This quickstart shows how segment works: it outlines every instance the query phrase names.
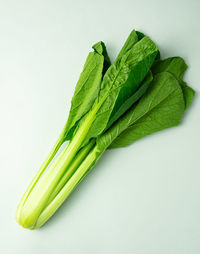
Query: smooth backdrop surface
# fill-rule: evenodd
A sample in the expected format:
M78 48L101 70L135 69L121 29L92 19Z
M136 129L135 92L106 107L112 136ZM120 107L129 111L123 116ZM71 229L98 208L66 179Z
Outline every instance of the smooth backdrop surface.
M200 103L199 98L200 78L199 49L200 33L200 0L137 1L133 0L72 1L50 0L19 1L4 0L0 2L0 149L0 253L5 254L65 253L74 254L131 254L200 254L200 168L199 164L200 124ZM15 222L14 214L19 199L55 141L66 120L74 88L87 55L94 43L102 39L106 43L110 57L113 60L132 28L140 30L151 36L159 46L163 57L179 55L183 57L189 66L185 79L197 92L195 99L185 115L182 124L178 127L161 132L143 139L126 148L106 152L95 168L79 186L57 213L42 229L35 231L24 230Z

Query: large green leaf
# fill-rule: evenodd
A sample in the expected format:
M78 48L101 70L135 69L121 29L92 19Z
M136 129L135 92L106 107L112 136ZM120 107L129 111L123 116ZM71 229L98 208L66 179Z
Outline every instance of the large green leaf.
M100 149L106 149L106 147L113 148L123 147L128 145L133 142L145 136L163 129L171 127L179 124L183 114L185 105L182 91L178 82L173 75L167 72L161 72L163 73L156 74L152 83L147 93L145 93L137 105L133 107L122 117L107 131L101 136L97 139L97 143Z
M98 42L93 46L94 52L90 52L87 58L82 72L77 83L73 97L71 103L71 107L68 119L65 128L65 134L67 139L71 138L73 132L81 118L90 110L94 103L99 93L101 81L102 81L103 72L105 72L110 65L110 61L107 53L106 48L103 42Z
M71 107L67 123L65 129L67 140L71 139L73 135L84 120L86 115L89 111L94 105L98 97L100 90L100 84L103 76L107 70L110 66L110 60L107 53L106 48L103 42L99 42L93 46L94 52L89 53L89 55L87 59L77 84L75 90L71 103ZM138 42L138 37L137 33L133 30L127 39L124 45L115 61L115 65L119 64L122 57L125 54L132 48L134 44Z
M187 66L184 60L180 57L171 57L161 61L157 61L153 66L152 70L153 74L159 73L165 71L166 71L174 75L174 77L178 80L180 85L182 89L185 102L185 108L186 110L189 106L193 98L195 93L193 89L186 84L182 79L185 72L187 68Z
M128 104L124 103L126 101L135 93L141 84L152 65L155 58L157 54L158 50L157 46L146 36L138 42L124 55L122 57L120 61L116 61L108 70L104 76L99 95L97 99L97 104L103 102L100 108L96 114L95 118L87 135L85 141L86 142L91 138L96 137L102 133L135 102L130 100ZM138 99L142 94L138 94Z

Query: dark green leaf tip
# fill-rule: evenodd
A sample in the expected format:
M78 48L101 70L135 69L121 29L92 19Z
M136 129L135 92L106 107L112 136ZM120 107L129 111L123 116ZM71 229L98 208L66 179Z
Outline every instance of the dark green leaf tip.
M102 55L106 48L105 49L105 45L104 42L100 41L98 42L92 46L92 47L96 53L100 54L101 55Z

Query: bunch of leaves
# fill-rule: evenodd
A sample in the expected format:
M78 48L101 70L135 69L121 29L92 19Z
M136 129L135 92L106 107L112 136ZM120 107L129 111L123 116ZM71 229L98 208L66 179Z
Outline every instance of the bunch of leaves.
M56 211L77 185L95 164L106 149L118 148L126 146L143 137L153 133L179 124L185 111L189 107L194 95L194 91L183 80L183 76L187 66L182 58L178 57L174 57L163 60L160 59L160 54L156 45L150 38L139 32L133 30L124 45L113 64L111 66L104 42L99 42L93 46L94 51L89 54L75 89L74 95L71 102L71 107L68 119L58 140L22 198L17 210L16 217L17 221L24 227L34 229L43 225ZM69 143L66 147L51 165L49 165L55 155L61 146L68 139Z

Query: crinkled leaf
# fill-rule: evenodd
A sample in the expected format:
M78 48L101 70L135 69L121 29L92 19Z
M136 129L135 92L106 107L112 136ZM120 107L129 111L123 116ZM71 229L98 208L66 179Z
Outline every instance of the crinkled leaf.
M108 128L125 112L145 93L151 83L153 79L153 77L151 71L149 71L144 80L137 90L131 95L129 96L130 97L126 96L126 87L123 88L119 94L119 98L122 97L121 100L122 102L117 109L115 113L110 119L107 128Z
M116 62L120 60L124 54L126 54L141 38L142 40L142 37L138 38L138 35L136 31L134 30L133 30L128 37L125 43L124 44L124 45L120 51L115 61Z
M173 75L167 72L161 72L163 73L156 74L152 83L147 92L143 96L139 102L133 107L122 117L104 134L98 138L97 143L99 145L99 149L106 149L106 147L113 148L124 147L141 138L152 133L174 126L179 124L181 119L184 112L184 101L182 91L178 82Z
M124 55L122 57L120 61L116 61L108 70L104 76L97 102L98 104L102 99L103 101L102 105L97 113L94 121L88 133L86 139L85 143L91 138L96 137L105 131L107 128L113 121L127 110L127 104L122 111L121 105L132 96L137 90L151 67L156 56L158 51L157 46L146 36L138 42ZM121 113L117 112L120 108ZM133 104L129 105L129 107Z
M71 103L71 107L68 119L65 128L65 134L67 139L70 139L73 133L73 132L81 118L90 110L94 103L99 93L101 83L103 74L110 65L110 61L107 53L106 48L103 42L98 42L93 46L94 52L90 52L87 58L82 72L77 83L73 97Z
M110 66L111 64L111 62L107 52L105 44L101 41L99 42L92 46L92 47L96 53L101 54L99 55L103 55L104 59L103 74L104 76L104 74Z

